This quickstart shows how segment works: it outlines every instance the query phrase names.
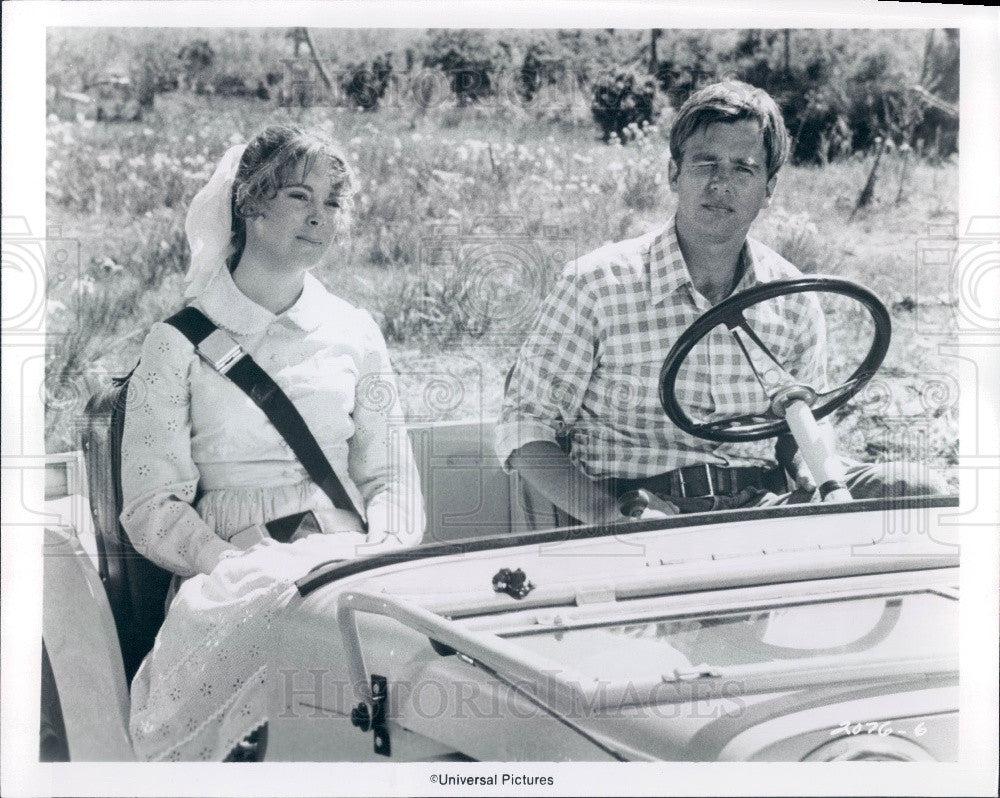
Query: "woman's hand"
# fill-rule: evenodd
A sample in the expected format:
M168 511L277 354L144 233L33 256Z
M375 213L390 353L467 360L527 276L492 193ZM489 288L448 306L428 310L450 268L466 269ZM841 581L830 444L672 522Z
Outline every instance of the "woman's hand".
M270 537L267 532L266 528L261 524L255 524L241 530L232 536L229 540L231 544L244 551Z

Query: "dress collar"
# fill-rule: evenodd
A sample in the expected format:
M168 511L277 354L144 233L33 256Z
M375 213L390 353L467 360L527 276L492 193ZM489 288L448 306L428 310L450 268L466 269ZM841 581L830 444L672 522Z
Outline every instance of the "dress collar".
M680 248L676 231L676 218L673 217L659 235L654 238L649 247L648 256L651 295L655 306L686 284L694 292L694 286ZM743 264L743 274L735 290L741 290L768 280L770 271L762 261L761 248L753 246L757 243L748 238L744 244L740 257Z
M294 304L281 314L276 315L254 302L239 290L227 269L221 269L194 302L220 327L237 334L250 335L260 332L279 319L287 319L296 326L306 331L315 330L325 318L323 298L328 294L321 283L311 273L306 273L302 292Z

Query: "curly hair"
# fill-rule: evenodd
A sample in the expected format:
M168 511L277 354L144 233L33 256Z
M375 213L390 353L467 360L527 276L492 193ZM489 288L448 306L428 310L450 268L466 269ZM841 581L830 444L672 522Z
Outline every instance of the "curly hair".
M697 130L717 122L734 122L746 119L755 121L760 125L767 157L767 171L769 179L775 176L789 155L789 138L782 114L772 97L763 90L737 80L726 80L703 88L691 95L679 109L670 132L670 150L672 159L680 166L685 143Z
M304 129L290 124L273 124L260 131L248 144L243 154L233 183L232 200L231 253L227 261L230 272L236 268L246 244L246 220L258 216L260 203L274 198L282 187L298 181L299 177L306 174L318 163L325 164L330 171L334 191L340 203L341 212L338 216L340 232L346 231L350 225L355 179L353 171L340 147L322 132Z

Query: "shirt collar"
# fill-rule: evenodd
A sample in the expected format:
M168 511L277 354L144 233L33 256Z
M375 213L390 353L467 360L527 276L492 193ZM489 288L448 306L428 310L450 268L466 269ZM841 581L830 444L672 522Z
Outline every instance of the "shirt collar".
M239 290L227 269L221 269L197 298L197 304L218 326L236 334L248 335L260 332L278 319L286 318L296 326L305 331L315 330L325 318L323 303L326 292L323 286L313 275L306 273L302 292L296 302L282 314L276 315L254 302Z
M307 272L304 277L303 291L297 301L283 315L304 331L312 331L318 328L322 322L328 318L328 307L326 301L328 293L320 281L310 273Z
M678 242L674 216L658 236L654 238L650 245L648 254L651 296L655 306L686 284L693 291L694 287ZM749 237L745 243L740 255L742 262L742 276L735 290L740 291L770 279L771 270L764 256L767 252Z

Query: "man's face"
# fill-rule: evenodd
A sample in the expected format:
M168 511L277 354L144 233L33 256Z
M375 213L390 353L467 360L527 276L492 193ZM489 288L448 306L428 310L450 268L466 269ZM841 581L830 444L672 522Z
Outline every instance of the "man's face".
M696 130L684 144L679 165L671 161L669 173L671 187L678 195L677 218L678 231L689 241L710 244L743 241L750 226L762 208L768 205L776 180L767 176L766 151L759 125L753 120L714 123Z

